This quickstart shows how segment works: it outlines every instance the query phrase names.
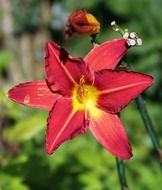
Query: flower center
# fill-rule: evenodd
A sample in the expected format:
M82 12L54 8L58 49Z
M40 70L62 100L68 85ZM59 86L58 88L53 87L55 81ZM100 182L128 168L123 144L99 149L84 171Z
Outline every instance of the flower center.
M73 90L73 96L72 94L73 104L73 109L76 110L81 110L88 109L91 108L89 107L94 108L97 103L98 96L99 92L94 86L90 85L87 84L86 81L85 77L83 76L82 75L79 81L79 84L76 85Z

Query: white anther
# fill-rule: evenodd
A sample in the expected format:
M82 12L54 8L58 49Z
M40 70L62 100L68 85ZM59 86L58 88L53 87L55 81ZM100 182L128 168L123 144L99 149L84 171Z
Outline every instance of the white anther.
M137 45L140 46L142 46L142 39L141 38L137 38L136 42L137 40Z
M135 46L136 44L136 40L132 39L128 39L127 42L128 45L131 46Z
M129 35L128 31L127 33L126 31L123 35L124 40L125 39L128 39Z
M114 21L113 21L109 24L112 26L113 26L117 23Z
M136 35L137 36L135 32L131 32L130 34L130 38L134 39L135 37L136 39Z

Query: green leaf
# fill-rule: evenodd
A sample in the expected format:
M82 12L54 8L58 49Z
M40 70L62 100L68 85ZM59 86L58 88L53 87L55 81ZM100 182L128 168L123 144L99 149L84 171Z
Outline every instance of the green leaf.
M13 127L8 128L4 129L3 133L5 141L6 140L12 142L19 142L27 140L34 137L35 136L43 129L45 128L45 124L46 122L44 117L37 115L33 115L24 119L19 122Z
M11 61L11 53L7 51L1 51L0 54L0 70L1 70L8 66L8 65Z
M29 188L25 185L23 183L21 178L19 177L11 176L7 174L3 173L0 173L0 190L29 190Z

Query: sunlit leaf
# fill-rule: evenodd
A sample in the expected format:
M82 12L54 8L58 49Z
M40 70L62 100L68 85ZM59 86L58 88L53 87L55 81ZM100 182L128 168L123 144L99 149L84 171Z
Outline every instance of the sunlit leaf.
M7 128L4 129L3 134L5 140L13 142L19 142L23 141L28 140L33 137L39 134L40 131L45 128L46 123L44 118L38 115L33 115L28 117L24 119L23 119L14 126Z

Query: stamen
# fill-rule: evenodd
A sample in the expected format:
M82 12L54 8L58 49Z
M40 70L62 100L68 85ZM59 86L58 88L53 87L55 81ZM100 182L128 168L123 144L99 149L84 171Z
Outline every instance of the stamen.
M84 75L82 75L79 82L80 85L84 85L85 83L85 79Z
M84 75L82 75L79 82L79 85L77 93L77 97L80 102L83 103L86 101L87 101L88 95L88 91L85 85L86 80L85 79Z

